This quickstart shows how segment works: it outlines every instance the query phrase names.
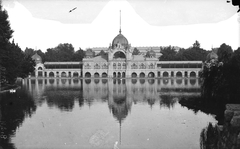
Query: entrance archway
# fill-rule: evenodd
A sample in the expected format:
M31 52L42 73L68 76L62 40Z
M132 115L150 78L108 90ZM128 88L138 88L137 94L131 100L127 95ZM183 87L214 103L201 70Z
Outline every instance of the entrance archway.
M107 73L103 72L105 73L102 73L102 77L105 78L107 77Z
M43 76L43 72L42 71L38 71L38 76L41 77Z
M80 75L76 72L74 72L73 75L73 77L78 77Z
M148 77L152 77L151 78L155 77L155 74L152 72L151 71L148 75Z
M121 73L119 72L118 71L117 77L120 78L121 77Z
M49 75L49 77L54 77L54 73L52 72L50 72Z
M85 75L85 77L91 77L91 74L88 72L86 72Z
M145 75L142 71L139 76L141 77L139 78L144 78L145 76Z
M195 72L191 72L190 75L190 77L196 77L196 73Z
M114 72L113 75L114 79L116 76L116 72Z
M99 78L99 73L96 72L94 75L95 78Z
M122 72L122 77L125 78L125 72Z
M176 77L182 77L182 74L179 70L176 74Z
M61 77L66 77L66 72L62 72L61 75Z
M168 77L169 76L168 72L163 72L163 77Z
M114 59L121 58L126 58L126 56L122 51L118 51L114 53L113 57Z
M136 73L132 73L131 77L134 78L138 77L137 76L137 74Z

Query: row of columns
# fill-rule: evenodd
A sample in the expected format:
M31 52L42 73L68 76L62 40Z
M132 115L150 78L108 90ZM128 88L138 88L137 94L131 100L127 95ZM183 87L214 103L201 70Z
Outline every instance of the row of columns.
M167 76L170 77L178 77L177 74L178 72L181 73L181 77L191 77L191 75L189 74L193 73L196 75L193 77L199 77L199 71L173 71L167 70L169 71L158 71L158 77L164 77L164 73L167 73Z
M35 73L35 77L81 77L81 72L77 72L80 70L76 71L48 71L36 70ZM53 73L53 76L50 76L50 73ZM66 74L64 75L66 76L61 76L63 75L62 73ZM75 74L77 75L74 75Z
M86 72L82 75L85 77L87 77L86 73L87 74L89 74L92 76L90 77L98 76L95 74L98 74L99 77L103 77L103 74L107 74L107 77L114 78L119 78L117 77L125 78L129 78L133 77L134 73L139 79L141 73L145 74L144 75L144 77L155 77L156 75L156 73L152 72L131 72L130 74L126 74L128 73L124 71L115 71L111 72L108 72L110 73L104 72L101 73L97 72Z

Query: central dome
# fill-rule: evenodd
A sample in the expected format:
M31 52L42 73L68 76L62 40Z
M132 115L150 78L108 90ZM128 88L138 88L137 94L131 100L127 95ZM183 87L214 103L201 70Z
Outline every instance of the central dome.
M117 47L119 43L120 44L124 47L125 50L128 46L128 41L121 33L121 32L113 39L112 46L113 49Z

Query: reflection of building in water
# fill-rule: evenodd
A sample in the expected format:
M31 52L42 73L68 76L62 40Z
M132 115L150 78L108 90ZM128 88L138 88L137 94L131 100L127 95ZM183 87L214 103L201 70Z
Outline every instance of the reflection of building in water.
M164 79L84 79L82 87L83 87L83 95L86 100L102 99L106 100L109 99L113 102L113 98L126 98L128 102L132 101L134 102L149 101L149 103L154 103L155 100L159 100L159 95L164 95L185 96L198 96L200 89L200 84L199 79L173 79L168 78Z
M34 98L33 99L35 102L41 104L43 101L48 103L49 106L56 106L62 110L70 110L73 108L74 102L75 100L79 100L79 104L81 107L83 103L82 92L82 80L68 78L70 79L60 79L52 78L54 79L44 78L39 78L37 79L25 79L23 84L30 92Z

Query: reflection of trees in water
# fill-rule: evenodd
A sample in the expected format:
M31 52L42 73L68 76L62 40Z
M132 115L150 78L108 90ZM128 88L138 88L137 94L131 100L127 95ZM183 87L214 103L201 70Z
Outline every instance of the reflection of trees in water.
M216 115L215 118L218 122L218 124L223 124L224 115L225 105L226 104L223 104L211 101L212 100L202 100L202 97L184 97L179 100L179 103L183 106L188 107L186 108L193 110L196 114L199 111L201 111L207 114L211 114Z
M52 107L55 106L59 108L60 110L65 111L71 111L73 109L74 103L75 100L79 100L79 106L83 106L84 102L83 100L82 93L79 89L64 89L54 88L54 90L49 89L45 91L44 96L46 96L46 99L48 106Z
M4 149L13 149L15 148L13 144L11 142L11 137L15 135L15 132L17 128L21 125L26 117L31 117L31 116L36 110L36 106L33 99L32 98L26 91L22 90L16 90L18 91L14 94L6 93L0 94L0 131L1 135L0 142L1 140L0 146Z
M160 102L160 106L163 107L161 106L168 107L169 109L172 108L173 108L175 103L176 103L177 99L176 97L169 95L160 95L160 99L161 97Z
M152 108L152 107L155 103L156 99L154 98L148 98L147 101L151 108Z

